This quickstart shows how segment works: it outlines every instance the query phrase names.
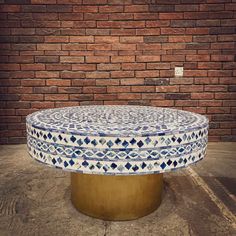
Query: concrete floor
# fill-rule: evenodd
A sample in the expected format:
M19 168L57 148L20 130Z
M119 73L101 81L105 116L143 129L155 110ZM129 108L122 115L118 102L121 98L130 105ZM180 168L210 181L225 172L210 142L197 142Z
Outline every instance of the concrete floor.
M236 143L210 143L208 147L208 153L206 158L193 167L173 173L165 173L165 187L162 205L153 213L147 216L134 221L120 222L108 222L88 217L76 211L71 204L70 199L70 177L68 173L41 165L30 158L27 153L26 145L18 145L0 146L0 236L12 235L17 236L73 236L88 236L92 235L99 236L134 236L169 235L173 236L178 235L206 236L213 235L236 235L236 222L235 218L236 208L236 192Z

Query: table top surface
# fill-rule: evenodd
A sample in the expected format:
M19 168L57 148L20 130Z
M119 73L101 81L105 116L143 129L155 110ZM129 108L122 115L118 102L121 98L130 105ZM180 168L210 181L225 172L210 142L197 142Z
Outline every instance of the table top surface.
M194 113L175 109L151 107L147 106L87 106L60 108L43 110L33 113L26 118L27 128L27 141L29 152L31 157L42 163L69 171L93 174L116 175L137 175L144 174L161 173L174 170L185 167L200 160L205 156L207 144L208 130L208 119L204 116Z
M208 121L206 117L195 113L175 109L141 106L117 106L109 105L105 106L99 105L101 106L83 106L62 108L50 109L39 111L32 114L27 117L27 123L28 123L37 128L56 132L63 132L73 134L87 135L104 136L116 136L120 137L131 136L164 135L172 133L172 134L191 131L191 130L198 129L207 125Z

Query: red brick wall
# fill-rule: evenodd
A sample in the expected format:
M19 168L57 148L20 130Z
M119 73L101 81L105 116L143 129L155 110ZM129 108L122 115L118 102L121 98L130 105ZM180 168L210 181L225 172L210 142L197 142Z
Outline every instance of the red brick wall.
M24 142L25 124L25 116L37 109L79 105L98 104L133 104L172 107L196 112L207 115L211 121L211 140L220 140L225 141L236 140L236 100L235 93L236 89L235 50L235 29L236 21L235 12L236 4L231 0L122 0L0 0L1 21L0 28L0 58L1 108L0 112L1 126L1 143L19 143ZM174 66L184 66L184 74L183 78L174 78Z

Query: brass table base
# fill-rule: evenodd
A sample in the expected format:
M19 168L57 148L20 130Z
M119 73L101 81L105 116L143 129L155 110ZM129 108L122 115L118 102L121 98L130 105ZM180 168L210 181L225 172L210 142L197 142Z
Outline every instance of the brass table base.
M161 198L163 186L163 174L135 175L123 176L103 175L99 175L75 173L71 173L71 197L73 205L75 206L77 210L87 215L104 220L132 220L146 215L157 209L161 202Z

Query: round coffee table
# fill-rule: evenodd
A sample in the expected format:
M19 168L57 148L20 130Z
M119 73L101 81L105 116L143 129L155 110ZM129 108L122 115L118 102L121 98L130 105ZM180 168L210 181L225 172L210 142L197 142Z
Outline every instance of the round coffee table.
M71 172L71 197L73 205L82 213L105 220L128 220L138 218L148 214L155 210L160 205L163 185L163 172L172 171L185 167L200 160L205 156L208 137L208 119L204 116L195 113L174 109L143 106L114 106L85 106L49 109L36 112L27 116L27 141L29 153L34 159L42 163Z

